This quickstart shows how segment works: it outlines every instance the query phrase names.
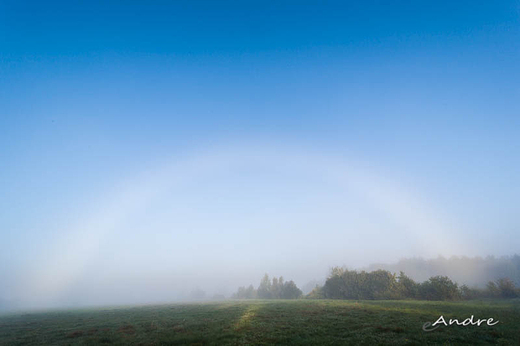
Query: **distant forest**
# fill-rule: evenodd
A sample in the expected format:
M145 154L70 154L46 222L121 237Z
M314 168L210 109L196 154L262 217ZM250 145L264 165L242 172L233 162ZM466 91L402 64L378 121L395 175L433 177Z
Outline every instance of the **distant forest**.
M496 257L491 256L485 257L452 257L448 258L440 257L433 259L426 260L421 258L402 259L396 263L392 264L373 264L363 269L367 271L373 271L379 269L386 270L392 273L396 273L403 272L416 281L422 282L433 276L446 276L461 285L465 284L470 287L475 287L484 288L489 281L495 281L502 278L509 278L516 286L520 286L520 256L516 254L512 256Z

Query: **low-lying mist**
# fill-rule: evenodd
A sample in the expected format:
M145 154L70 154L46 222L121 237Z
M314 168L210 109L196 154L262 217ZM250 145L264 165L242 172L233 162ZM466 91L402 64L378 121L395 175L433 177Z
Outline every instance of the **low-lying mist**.
M264 274L293 280L305 293L324 281L332 267L402 270L419 281L433 275L445 274L462 283L481 285L500 268L518 268L518 257L503 259L451 259L452 256L514 253L515 241L486 242L491 233L478 230L483 237L464 240L472 221L458 216L457 210L446 210L428 188L422 188L393 173L362 161L298 150L252 146L238 150L226 148L164 162L139 173L115 178L111 187L79 198L72 203L49 209L49 216L29 215L24 225L29 231L8 238L10 259L0 267L0 305L4 308L43 308L152 303L229 298L240 286L257 285ZM423 260L418 259L397 261L402 257L414 258L420 256L435 258L440 255L450 259Z

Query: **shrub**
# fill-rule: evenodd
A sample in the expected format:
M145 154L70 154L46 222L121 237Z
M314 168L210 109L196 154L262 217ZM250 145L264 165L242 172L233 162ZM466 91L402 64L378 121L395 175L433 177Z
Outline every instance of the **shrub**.
M419 288L419 298L429 300L457 300L461 299L460 292L457 284L452 281L452 280L445 276L434 276L420 285Z
M329 277L326 281L322 291L324 297L334 299L394 299L398 298L398 285L394 275L387 271L379 270L368 273L364 271L360 272L337 268L333 268Z

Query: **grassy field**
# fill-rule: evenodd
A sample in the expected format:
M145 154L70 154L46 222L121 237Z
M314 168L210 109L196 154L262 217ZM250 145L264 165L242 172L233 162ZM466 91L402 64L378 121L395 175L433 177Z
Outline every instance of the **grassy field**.
M273 344L313 344L318 345L339 344L368 345L387 344L394 345L409 344L482 345L487 344L520 345L520 300L501 301L437 302L411 301L352 301L318 300L270 301L254 300L250 301L229 301L214 303L203 303L87 309L45 312L21 313L0 315L0 345L87 345L102 344L121 345L208 344L212 345ZM463 319L473 315L477 318L492 318L501 322L494 326L458 326L442 327L432 332L424 332L421 327L425 321L434 321L440 316Z

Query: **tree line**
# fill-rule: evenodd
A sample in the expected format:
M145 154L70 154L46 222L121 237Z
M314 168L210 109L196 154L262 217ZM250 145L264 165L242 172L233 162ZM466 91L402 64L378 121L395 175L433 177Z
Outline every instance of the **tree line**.
M347 299L408 299L431 300L460 300L486 298L511 298L520 297L520 290L510 278L503 278L493 281L489 281L485 288L469 287L465 285L459 285L446 276L434 276L421 283L415 281L401 271L398 276L386 270L376 270L371 272L350 270L336 266L331 272L324 285L316 288L307 295L308 298Z
M235 299L295 299L299 298L318 299L353 299L357 300L390 299L446 300L450 301L489 298L513 298L520 297L520 290L510 278L502 278L488 282L485 288L471 287L464 285L459 285L446 276L434 276L422 282L417 282L401 271L398 276L389 271L380 269L372 272L351 270L341 267L333 267L323 286L318 285L308 294L303 296L301 291L293 281L284 281L283 277L273 277L272 281L266 273L257 288L252 285L245 287L240 287L236 293L231 296Z

